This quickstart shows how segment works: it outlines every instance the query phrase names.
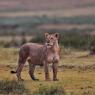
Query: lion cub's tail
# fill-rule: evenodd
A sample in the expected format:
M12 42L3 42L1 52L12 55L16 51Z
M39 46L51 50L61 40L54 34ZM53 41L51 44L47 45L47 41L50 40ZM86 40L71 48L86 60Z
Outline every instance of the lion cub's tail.
M11 75L12 74L18 73L15 71L10 71Z

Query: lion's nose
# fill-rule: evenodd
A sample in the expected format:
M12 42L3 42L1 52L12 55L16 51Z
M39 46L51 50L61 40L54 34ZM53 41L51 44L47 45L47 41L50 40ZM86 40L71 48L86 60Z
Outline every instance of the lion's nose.
M47 41L47 43L50 43L50 41Z

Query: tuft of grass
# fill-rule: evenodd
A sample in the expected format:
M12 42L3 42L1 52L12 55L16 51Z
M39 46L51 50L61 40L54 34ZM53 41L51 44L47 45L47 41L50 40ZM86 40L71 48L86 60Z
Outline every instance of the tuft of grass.
M33 94L35 95L66 95L63 87L62 86L58 86L54 85L50 87L43 86L39 88L40 89Z
M23 83L20 83L14 80L12 81L2 81L4 80L0 81L0 94L7 95L30 95L30 94L29 90L26 89Z

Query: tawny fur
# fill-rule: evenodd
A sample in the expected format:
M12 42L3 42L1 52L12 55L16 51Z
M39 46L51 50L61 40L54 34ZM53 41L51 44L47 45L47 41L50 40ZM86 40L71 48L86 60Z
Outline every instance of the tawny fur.
M53 73L53 80L57 80L57 66L59 62L60 58L60 48L58 43L59 35L58 33L52 34L45 33L45 36L46 40L44 45L42 45L34 43L27 43L22 46L21 47L19 53L19 57L17 71L16 70L18 80L22 80L21 76L21 72L26 61L28 61L29 65L29 73L32 79L35 80L39 80L35 78L34 74L35 66L37 65L44 66L45 74L45 79L48 80L50 79L49 76L48 64L52 63Z

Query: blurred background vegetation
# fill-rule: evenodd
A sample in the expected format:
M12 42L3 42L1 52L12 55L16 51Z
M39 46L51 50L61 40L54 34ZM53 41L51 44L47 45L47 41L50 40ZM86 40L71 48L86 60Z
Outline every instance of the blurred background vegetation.
M23 0L16 1L14 0L3 0L5 1L0 0L0 47L18 47L27 42L31 42L44 43L44 32L54 33L55 32L59 32L61 36L60 37L60 41L59 41L61 45L64 45L64 47L86 50L95 48L95 1L93 0L84 0L80 2L80 0L71 0L73 1L67 0L58 0L60 1L52 0L34 0L36 1L30 0L27 1Z
M60 44L66 46L64 47L69 47L79 49L84 49L82 50L89 49L90 49L94 47L95 43L95 26L94 28L95 22L95 17L93 16L87 16L69 17L53 17L43 16L41 17L35 16L33 17L24 17L6 18L0 18L0 46L3 47L17 47L27 42L31 42L42 43L44 42L44 32L55 33L55 32L59 32L60 34Z

